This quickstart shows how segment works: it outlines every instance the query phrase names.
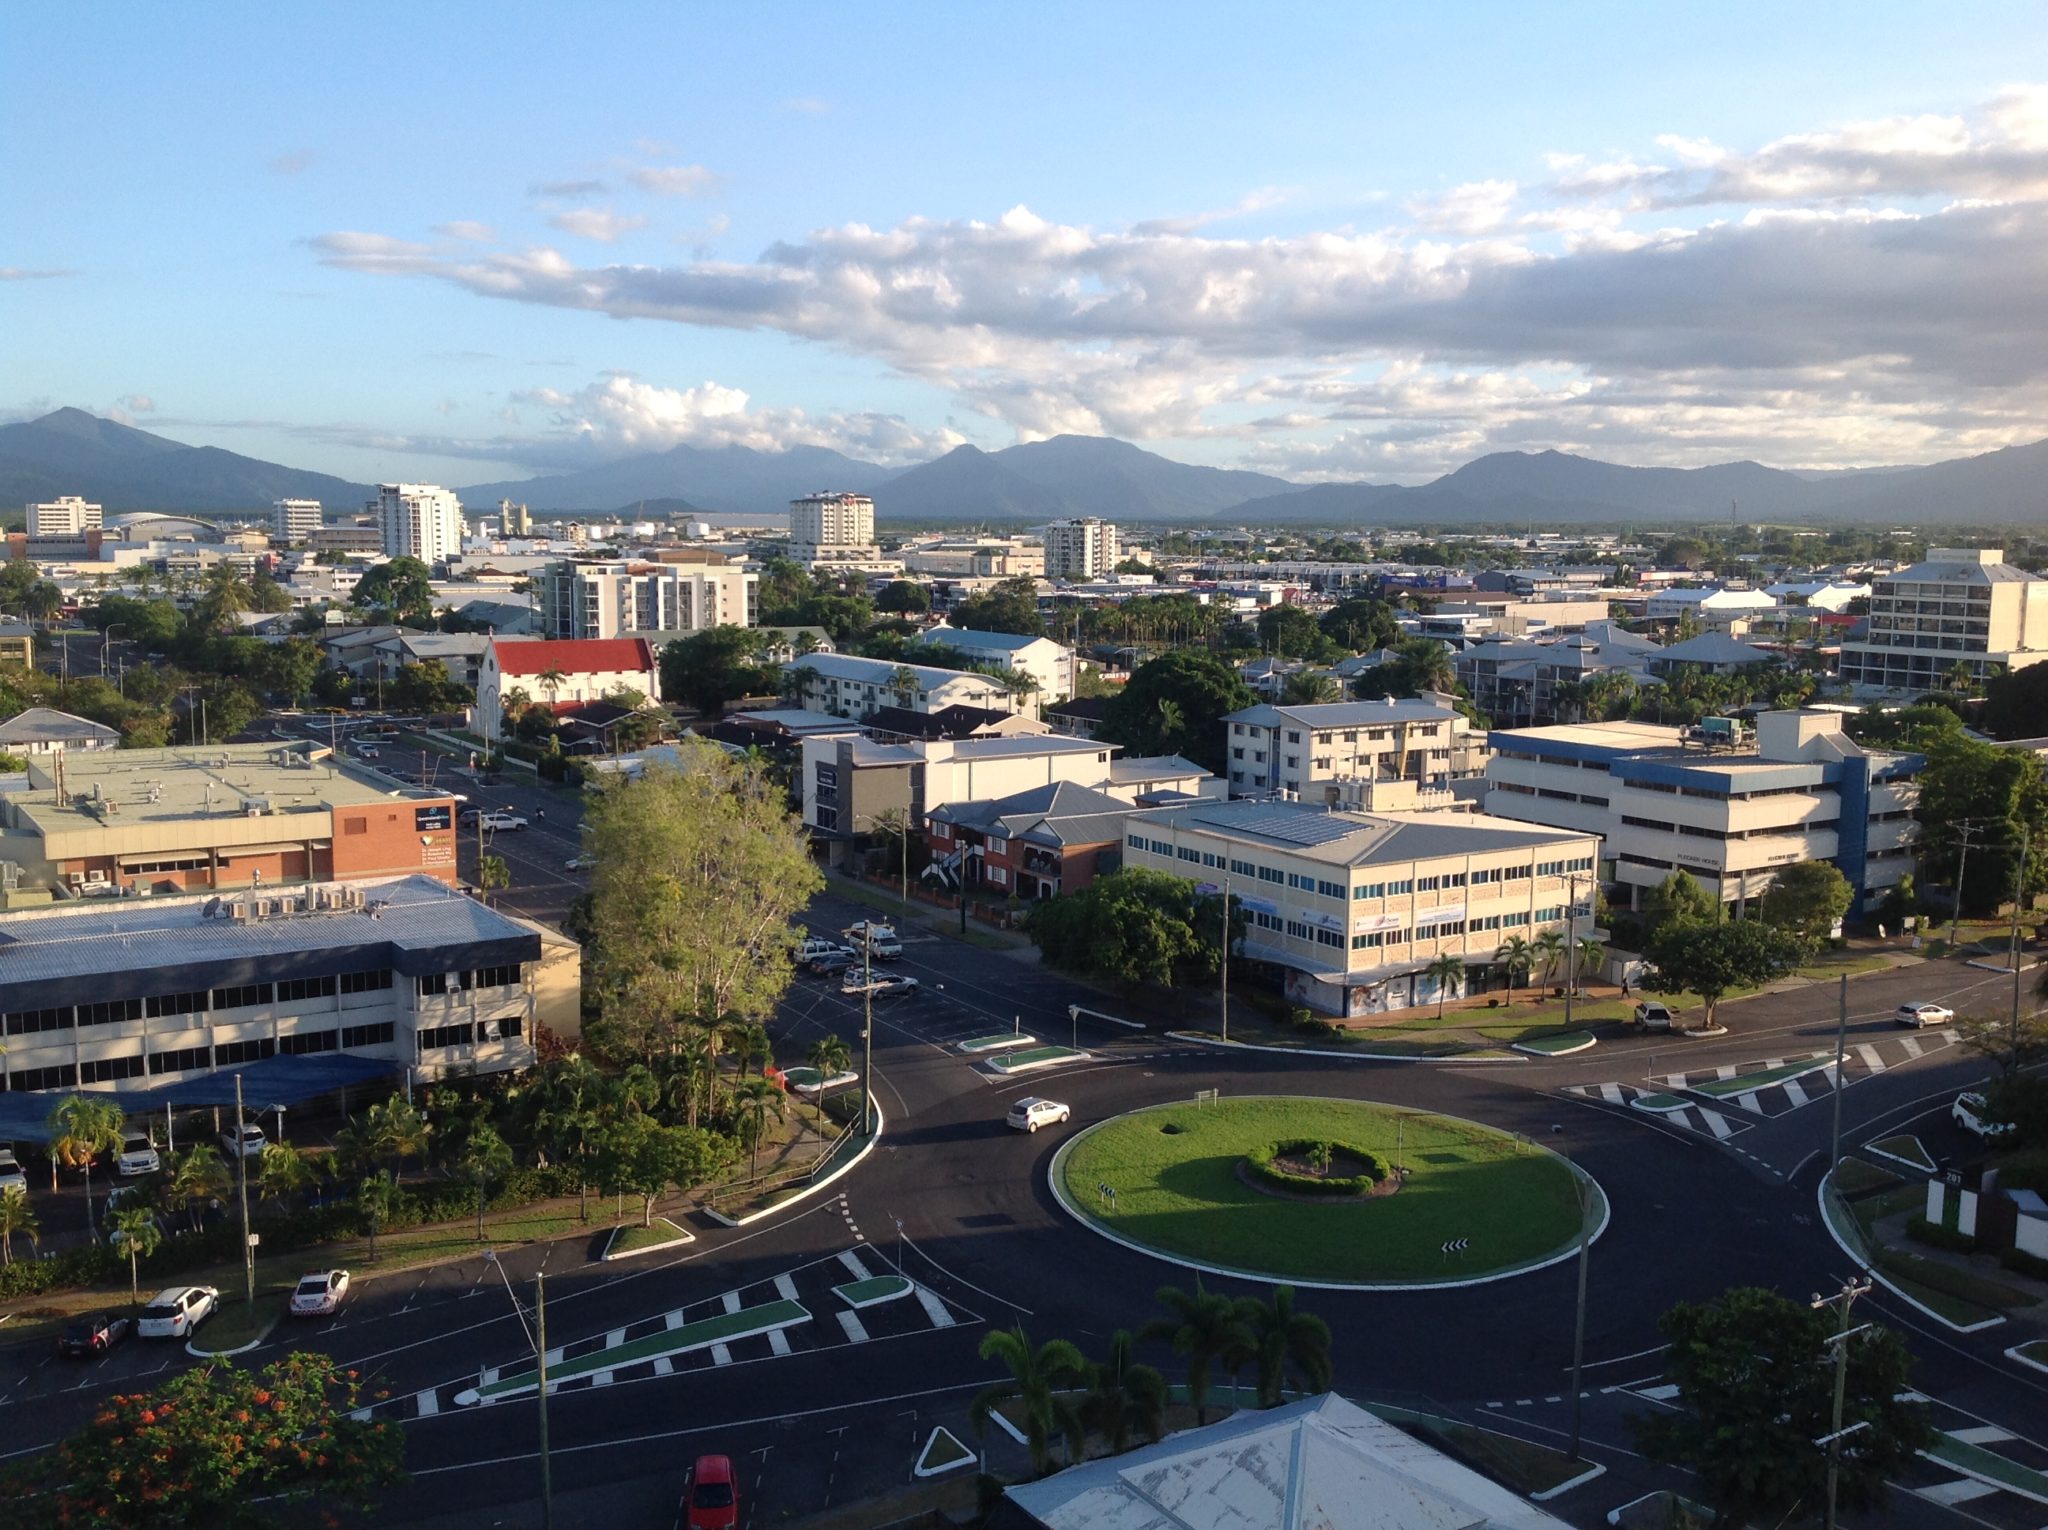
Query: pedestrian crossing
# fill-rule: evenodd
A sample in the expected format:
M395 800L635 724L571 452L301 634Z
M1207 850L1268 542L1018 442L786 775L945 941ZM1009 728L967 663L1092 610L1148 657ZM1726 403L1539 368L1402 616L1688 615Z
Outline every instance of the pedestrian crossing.
M1723 1142L1756 1124L1735 1114L1674 1096L1667 1090L1619 1083L1567 1086L1564 1092L1613 1105L1635 1109L1680 1129Z

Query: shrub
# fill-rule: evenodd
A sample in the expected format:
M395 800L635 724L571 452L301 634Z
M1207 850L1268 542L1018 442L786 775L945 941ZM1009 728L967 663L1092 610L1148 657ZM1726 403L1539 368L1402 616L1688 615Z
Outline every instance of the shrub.
M2005 1252L2001 1261L2004 1267L2018 1274L2048 1281L2048 1261L2016 1248Z
M1386 1164L1374 1153L1350 1143L1290 1138L1254 1149L1245 1159L1255 1176L1274 1187L1291 1191L1338 1196L1359 1196L1368 1194L1389 1174ZM1334 1152L1344 1152L1365 1166L1357 1176L1333 1178L1295 1174L1277 1165L1276 1158L1295 1155L1315 1162L1319 1154L1326 1163Z
M1929 1221L1923 1217L1915 1217L1907 1223L1907 1234L1914 1240L1939 1249L1962 1253L1974 1252L1977 1245L1974 1236Z

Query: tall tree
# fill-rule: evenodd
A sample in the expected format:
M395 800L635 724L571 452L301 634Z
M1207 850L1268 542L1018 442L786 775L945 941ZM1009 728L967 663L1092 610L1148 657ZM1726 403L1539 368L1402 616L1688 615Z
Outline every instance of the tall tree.
M511 1174L515 1166L513 1151L494 1127L482 1122L468 1132L455 1167L460 1174L471 1182L476 1200L476 1241L482 1243L484 1234L484 1215L491 1191Z
M1666 927L1653 938L1646 953L1654 969L1642 985L1656 993L1695 992L1701 997L1704 1029L1713 1029L1718 1002L1733 988L1759 986L1783 975L1805 955L1806 947L1798 936L1753 920L1736 920L1720 924L1682 924Z
M1816 860L1795 863L1779 871L1761 900L1759 913L1766 924L1793 932L1812 945L1830 938L1835 923L1846 915L1853 900L1853 891L1846 877L1831 862Z
M14 1239L18 1234L27 1235L33 1240L39 1229L39 1219L23 1185L11 1184L0 1190L0 1265L12 1265Z
M1097 880L1084 889L1032 905L1025 925L1047 965L1082 976L1126 986L1151 985L1172 987L1203 980L1217 973L1221 955L1220 897L1198 895L1193 881L1146 868L1128 868ZM1218 907L1204 915L1208 902Z
M978 1436L985 1433L990 1415L1007 1404L1016 1403L1034 1473L1042 1475L1049 1469L1051 1441L1056 1434L1066 1439L1070 1455L1077 1455L1085 1438L1083 1424L1066 1390L1085 1376L1087 1365L1079 1350L1067 1339L1052 1339L1035 1348L1021 1326L1010 1330L994 1330L983 1336L979 1353L983 1360L1000 1361L1010 1372L1009 1378L987 1385L970 1403L969 1419Z
M120 1149L122 1116L118 1103L104 1095L72 1094L57 1102L50 1115L54 1180L56 1163L81 1169L84 1177L88 1229L92 1226L91 1170L96 1160Z
M1163 1376L1156 1368L1132 1359L1133 1337L1129 1330L1119 1328L1111 1337L1108 1359L1086 1366L1085 1389L1076 1409L1085 1429L1103 1438L1113 1455L1129 1450L1134 1432L1155 1443L1162 1437L1169 1391Z
M111 1214L111 1238L130 1264L131 1280L131 1304L139 1304L139 1260L153 1255L162 1242L162 1232L152 1211L145 1207L123 1207Z
M1269 1301L1246 1297L1238 1302L1238 1312L1252 1334L1257 1372L1257 1392L1261 1407L1275 1407L1282 1401L1288 1378L1292 1374L1306 1391L1318 1393L1328 1390L1333 1375L1330 1354L1332 1336L1328 1324L1318 1316L1298 1310L1294 1305L1295 1289L1283 1283L1274 1287Z
M1674 870L1650 892L1647 911L1652 930L1658 932L1680 925L1717 923L1724 917L1725 909L1718 899L1703 888L1697 879L1684 871Z
M665 644L659 657L663 696L702 712L714 712L738 697L775 693L780 677L779 668L767 659L764 650L766 634L757 629L722 624Z
M1221 1368L1234 1385L1237 1372L1257 1354L1257 1338L1235 1301L1223 1294L1205 1292L1198 1279L1193 1293L1168 1285L1155 1294L1169 1316L1146 1324L1141 1336L1165 1342L1187 1362L1189 1400L1196 1407L1198 1424L1206 1422L1206 1406L1215 1369Z
M1518 975L1526 976L1531 970L1536 959L1533 945L1524 937L1518 935L1509 937L1497 946L1494 961L1506 969L1510 987L1509 1000L1512 1004Z
M1037 604L1036 581L1027 575L1004 579L986 591L959 602L951 614L952 625L961 629L1041 636L1045 629Z
M1466 969L1464 961L1459 955L1445 952L1432 959L1425 970L1425 975L1435 982L1439 1006L1438 1019L1442 1019L1446 998L1458 996L1466 980Z
M2040 757L2027 750L2001 748L1956 735L1929 744L1915 808L1924 873L1938 883L1953 886L1959 871L1965 880L1959 892L1964 915L1993 911L2014 892L2016 847L2024 840L2039 846L2048 823L2048 783ZM2048 855L2029 855L2026 893L2030 895L2048 887ZM1963 854L1966 832L1970 852Z
M1256 698L1237 671L1222 660L1200 650L1178 649L1138 666L1121 693L1112 698L1096 736L1103 741L1121 744L1133 755L1178 754L1218 774L1225 769L1226 748L1223 716L1255 705Z
M199 1227L203 1214L227 1194L233 1182L220 1152L210 1144L202 1142L194 1144L172 1158L166 1183L166 1193L170 1200L185 1210L191 1226L195 1231Z
M351 597L356 606L376 612L388 620L397 619L421 626L432 625L433 595L430 569L423 561L409 556L400 556L371 568L355 586Z

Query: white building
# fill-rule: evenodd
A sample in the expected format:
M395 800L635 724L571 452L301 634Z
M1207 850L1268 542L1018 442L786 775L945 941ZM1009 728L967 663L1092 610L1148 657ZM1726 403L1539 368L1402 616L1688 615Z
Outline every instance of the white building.
M820 565L865 565L878 559L874 533L874 501L867 495L843 492L818 492L790 502L790 536L792 556L809 567Z
M550 638L608 638L643 632L691 633L722 625L753 627L758 621L758 575L717 556L716 561L685 563L610 562L590 563L559 562L550 564L536 577L541 633Z
M1053 521L1045 529L1045 573L1048 578L1084 582L1103 578L1110 574L1118 561L1118 534L1116 525L1093 517Z
M1724 617L1773 610L1779 604L1776 598L1761 590L1733 590L1717 588L1679 588L1660 591L1647 599L1644 616L1650 620L1677 620L1689 615L1705 624L1717 616Z
M410 556L431 566L460 554L464 527L461 505L455 492L433 486L409 484L380 484L378 498L365 507L377 515L383 552L390 557Z
M798 679L795 704L814 711L856 719L865 718L881 707L898 707L921 713L933 713L958 705L1036 716L1033 698L1015 696L1001 680L987 674L905 664L844 654L811 654L782 665L784 671Z
M1788 605L1801 605L1834 613L1842 613L1856 599L1869 597L1872 592L1869 586L1821 579L1817 580L1778 582L1765 587L1765 593Z
M279 545L302 545L323 523L323 507L320 501L307 499L279 499L273 503L273 535Z
M1912 834L1920 756L1867 751L1844 735L1840 713L1800 709L1759 714L1754 747L1725 750L1693 742L1682 729L1630 721L1493 731L1485 804L1491 815L1596 834L1602 838L1602 878L1618 901L1639 908L1648 892L1676 870L1688 872L1712 895L1740 907L1767 890L1779 868L1820 859L1835 863L1856 891L1858 907L1913 869Z
M114 728L48 707L34 705L0 722L0 754L32 758L69 751L85 752L118 749L122 735Z
M1399 780L1435 787L1480 773L1485 763L1484 740L1473 736L1469 720L1451 706L1431 699L1389 699L1295 706L1259 705L1224 717L1230 787L1233 796L1283 794L1305 801L1332 803L1348 800L1350 783Z
M559 713L586 703L604 700L621 691L636 691L649 703L660 699L659 665L650 643L638 637L582 640L493 639L477 668L477 699L471 730L493 741L501 735L505 697L522 689L530 701Z
M1072 650L1046 638L952 627L942 623L921 633L913 641L913 646L933 646L953 650L972 663L1030 676L1037 684L1039 704L1068 700L1074 692L1075 656Z
M87 502L78 496L61 496L53 502L27 505L26 532L30 538L80 537L86 531L102 529L102 505Z
M1981 681L1995 666L2014 671L2048 659L2048 581L2005 563L2002 551L1992 549L1930 548L1925 561L1878 578L1873 584L1867 635L1843 643L1840 675L1853 686L1919 692L1941 688L1958 663Z

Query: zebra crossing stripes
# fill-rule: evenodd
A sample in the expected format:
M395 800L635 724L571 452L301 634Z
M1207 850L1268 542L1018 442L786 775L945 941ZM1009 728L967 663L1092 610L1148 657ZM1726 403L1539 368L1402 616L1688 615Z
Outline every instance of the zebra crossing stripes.
M1566 1086L1565 1092L1617 1106L1627 1106L1647 1116L1666 1121L1679 1128L1721 1142L1748 1129L1751 1123L1723 1114L1720 1110L1692 1101L1673 1106L1643 1104L1646 1099L1660 1102L1676 1098L1666 1092L1617 1083Z

